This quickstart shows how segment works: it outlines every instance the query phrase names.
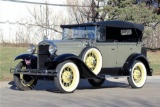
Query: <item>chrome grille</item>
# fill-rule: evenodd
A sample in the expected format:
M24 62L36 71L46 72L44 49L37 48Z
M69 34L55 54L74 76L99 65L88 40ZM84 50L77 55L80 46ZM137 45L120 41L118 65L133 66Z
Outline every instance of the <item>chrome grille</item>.
M50 54L48 50L49 49L49 45L39 45L38 48L38 68L41 69L45 69L47 67L48 63L47 59L50 57Z

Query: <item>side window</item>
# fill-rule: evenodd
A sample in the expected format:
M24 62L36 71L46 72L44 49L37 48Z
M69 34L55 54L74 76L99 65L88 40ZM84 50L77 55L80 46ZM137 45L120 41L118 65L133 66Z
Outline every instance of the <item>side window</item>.
M107 42L116 42L114 41L119 42L137 42L138 41L137 36L137 34L134 29L124 28L120 28L116 27L118 28L114 27L106 27L107 34L106 35Z
M107 34L106 35L107 42L118 42L119 40L120 34L120 30L117 28L111 27L107 27L106 30Z
M97 39L96 37L97 42L105 42L106 40L106 28L103 26L98 26L97 29L96 33Z

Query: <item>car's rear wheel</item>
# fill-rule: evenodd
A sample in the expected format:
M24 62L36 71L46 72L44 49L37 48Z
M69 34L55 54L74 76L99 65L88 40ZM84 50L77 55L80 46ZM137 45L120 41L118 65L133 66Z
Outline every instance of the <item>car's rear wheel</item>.
M74 92L77 87L79 83L80 77L79 71L77 67L73 62L69 61L65 61L65 62L59 64L56 69L58 72L58 76L54 78L54 82L59 91L63 93L69 93Z
M135 61L133 65L131 73L129 78L128 79L129 85L133 88L139 88L143 87L146 81L147 76L146 69L145 65L140 61Z
M21 74L14 74L14 80L15 84L18 88L19 89L24 91L27 90L32 90L36 84L37 82L37 81L33 76ZM26 67L24 63L25 62L19 62L16 67L15 69L26 69Z
M95 48L89 48L87 49L86 49L82 55L82 59L84 62L93 73L97 75L98 73L99 75L100 70L101 72L102 64L102 56L99 50Z
M88 79L88 82L94 87L98 87L102 85L105 81L105 79Z

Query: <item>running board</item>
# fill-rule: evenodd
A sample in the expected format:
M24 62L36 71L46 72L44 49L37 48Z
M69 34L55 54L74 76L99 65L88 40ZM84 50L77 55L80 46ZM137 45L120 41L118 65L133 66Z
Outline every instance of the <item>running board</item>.
M126 78L130 76L117 76L105 75L105 79L113 79Z

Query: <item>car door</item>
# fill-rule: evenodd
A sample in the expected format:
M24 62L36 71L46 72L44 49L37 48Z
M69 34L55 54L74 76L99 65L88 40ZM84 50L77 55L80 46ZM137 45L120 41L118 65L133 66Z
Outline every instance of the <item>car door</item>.
M135 42L118 42L117 53L117 62L116 66L118 67L122 67L126 61L129 56L134 53L140 53L141 51L141 43Z
M117 58L116 60L117 56L117 43L115 42L104 42L102 43L98 42L97 45L97 47L100 51L102 55L102 67L105 68L112 68L116 66L116 62Z
M137 40L140 40L136 37L138 37L137 34L134 29L122 29L121 28L118 42L117 57L117 65L118 67L122 67L126 61L129 56L134 53L140 53L141 51L141 43Z
M100 26L98 28L97 26L96 37L97 37L96 40L97 41L96 44L97 42L96 46L100 51L102 55L102 67L105 68L111 68L116 66L117 49L117 42L115 40L111 39L106 39L106 27Z

